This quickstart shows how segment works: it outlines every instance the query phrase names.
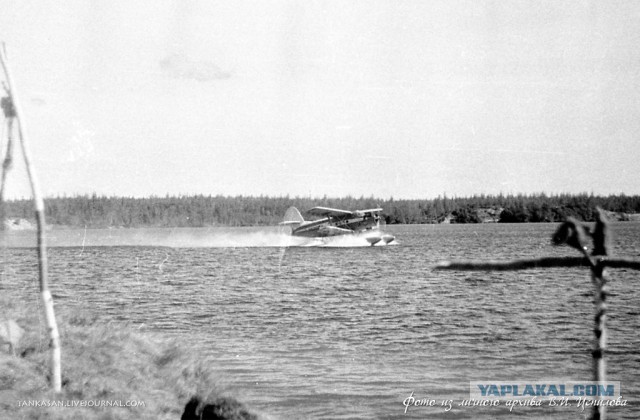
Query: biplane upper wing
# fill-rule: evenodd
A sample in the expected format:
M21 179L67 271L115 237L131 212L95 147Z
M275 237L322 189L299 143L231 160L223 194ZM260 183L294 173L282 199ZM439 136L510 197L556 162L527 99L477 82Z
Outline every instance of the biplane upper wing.
M366 214L369 213L377 213L383 211L383 209L381 208L374 208L376 209L372 209L360 210L357 212Z
M382 208L369 209L363 210L349 211L345 210L322 207L315 207L308 211L309 214L317 216L328 217L361 217L366 214L371 214L379 212L383 210Z
M339 217L352 216L356 213L349 211L344 210L322 207L315 207L308 211L308 213L315 216L330 217Z

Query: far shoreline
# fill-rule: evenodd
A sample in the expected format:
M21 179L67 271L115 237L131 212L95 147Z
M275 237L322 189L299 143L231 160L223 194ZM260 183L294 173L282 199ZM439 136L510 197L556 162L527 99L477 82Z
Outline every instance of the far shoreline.
M551 195L542 193L533 195L477 195L469 197L452 197L442 196L432 199L399 200L370 197L313 198L309 197L229 196L212 195L174 196L140 198L99 196L95 194L69 197L54 197L45 199L45 219L48 226L55 226L55 230L68 229L101 228L108 229L132 228L229 227L278 226L289 207L297 207L308 221L314 218L304 212L317 206L354 211L382 207L381 215L386 225L407 224L468 223L547 223L561 222L571 218L586 222L595 221L596 209L601 207L610 221L640 221L640 196L615 195L601 196L586 193L574 195L567 194ZM35 228L32 200L22 199L4 202L5 227L14 230Z
M108 230L119 231L141 229L156 229L160 230L165 229L226 229L279 228L277 224L269 225L245 225L241 226L233 225L213 225L191 226L169 225L136 225L126 226L122 225L116 226L80 226L56 224L46 224L45 231L100 230ZM494 219L487 219L470 222L456 222L453 217L448 217L439 222L425 223L396 223L385 225L389 226L417 225L478 224L549 224L560 223L563 221L543 221L505 222ZM4 228L0 230L7 232L36 231L35 219L30 220L22 218L12 218L4 220ZM605 211L605 215L610 222L640 222L640 213L622 213Z

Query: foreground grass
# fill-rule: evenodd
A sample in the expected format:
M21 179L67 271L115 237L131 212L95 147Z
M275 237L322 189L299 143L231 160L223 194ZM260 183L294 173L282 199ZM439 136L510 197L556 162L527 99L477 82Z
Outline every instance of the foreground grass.
M40 319L39 308L25 308L3 299L1 304L0 319L13 318L25 331L14 356L8 353L6 344L0 350L0 418L25 419L180 419L187 403L196 395L201 401L224 403L224 418L244 419L257 418L232 398L225 398L216 385L216 376L209 367L200 362L197 356L187 351L177 342L149 332L141 332L130 326L110 323L105 324L90 316L58 310L57 316L62 346L62 391L59 395L52 392L49 382L50 361L47 332ZM124 406L129 400L138 403L126 406L94 407L102 401L120 401ZM63 405L76 404L72 407L58 406L28 406L28 402L45 402L52 401Z

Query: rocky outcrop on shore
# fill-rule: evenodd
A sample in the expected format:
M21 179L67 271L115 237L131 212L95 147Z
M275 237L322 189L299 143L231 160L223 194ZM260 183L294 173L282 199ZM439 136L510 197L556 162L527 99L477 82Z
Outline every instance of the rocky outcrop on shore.
M437 223L449 224L460 223L502 223L525 222L532 222L536 223L543 222L560 222L566 219L565 217L552 217L542 220L530 218L517 214L515 215L501 207L489 207L485 208L472 208L460 209L452 212L437 221ZM616 222L629 222L640 221L640 213L632 213L618 212L603 210L608 220Z
M630 213L616 212L608 211L604 210L605 215L609 221L640 221L640 213Z
M454 211L448 214L443 218L439 220L439 223L447 224L460 223L499 223L503 208L499 207L488 207L486 208L462 209Z

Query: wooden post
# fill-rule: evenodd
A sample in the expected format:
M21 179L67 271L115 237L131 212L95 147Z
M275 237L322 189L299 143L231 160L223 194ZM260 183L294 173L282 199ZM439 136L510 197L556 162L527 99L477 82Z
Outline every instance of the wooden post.
M26 127L21 118L23 115L12 80L4 43L0 49L0 60L6 77L9 103L7 109L13 109L11 118L14 118L17 124L20 142L24 160L29 179L33 197L37 227L37 245L40 291L45 311L45 317L50 338L51 356L51 382L55 393L61 392L61 353L58 330L54 312L53 301L48 285L48 278L47 257L45 239L45 228L44 205L40 192L37 177L31 161L31 156L27 142Z
M607 289L606 284L605 269L601 264L592 269L592 278L594 286L594 301L596 309L594 332L595 337L594 348L592 352L593 360L593 365L594 381L601 382L606 381L606 361L605 356L607 332L606 327L606 315L607 307L606 302ZM604 405L594 405L591 416L591 420L604 420L606 417L606 406ZM602 395L598 398L602 401Z

